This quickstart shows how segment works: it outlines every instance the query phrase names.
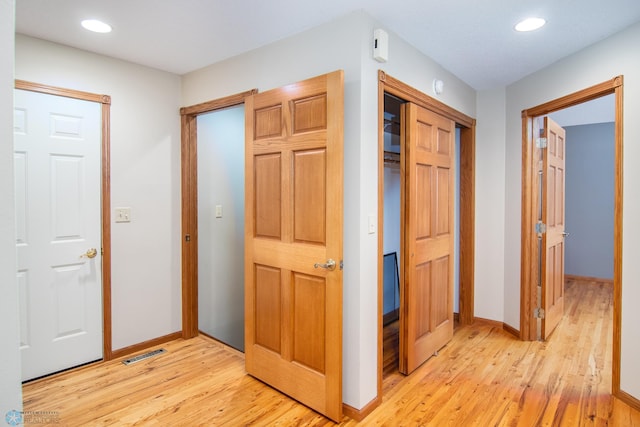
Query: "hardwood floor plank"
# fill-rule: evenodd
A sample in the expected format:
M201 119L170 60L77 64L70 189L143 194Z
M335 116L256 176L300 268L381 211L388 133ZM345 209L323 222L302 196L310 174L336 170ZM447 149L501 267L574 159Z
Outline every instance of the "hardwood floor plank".
M383 403L360 423L345 417L340 425L345 426L521 426L640 426L640 412L611 396L612 336L612 285L606 282L569 280L566 285L566 313L558 328L547 342L522 342L494 325L482 324L459 327L450 343L407 378L397 372L397 354L385 357L385 373L383 381ZM201 336L187 340L180 339L161 345L167 352L128 366L116 360L26 384L24 388L24 411L53 411L59 415L59 426L238 426L333 426L333 422L245 374L243 355L207 337ZM385 336L392 343L394 338Z

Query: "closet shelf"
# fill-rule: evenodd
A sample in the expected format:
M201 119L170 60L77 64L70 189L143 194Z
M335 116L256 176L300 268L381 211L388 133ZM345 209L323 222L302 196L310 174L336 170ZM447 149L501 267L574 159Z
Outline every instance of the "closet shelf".
M393 152L389 151L384 151L384 164L387 165L400 165L400 154L398 153Z

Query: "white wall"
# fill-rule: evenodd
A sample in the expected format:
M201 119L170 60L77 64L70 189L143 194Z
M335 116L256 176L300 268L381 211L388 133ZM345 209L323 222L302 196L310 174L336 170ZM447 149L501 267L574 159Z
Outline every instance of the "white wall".
M181 330L180 183L180 80L178 76L18 34L15 41L15 78L61 87L102 94L111 95L111 146L112 314L113 350L118 349ZM132 221L128 223L114 223L114 207L131 207Z
M15 5L14 0L0 0L0 52L3 58L0 64L0 124L0 161L0 331L0 388L0 422L4 422L6 414L11 410L22 411L21 370L19 347L19 326L17 282L16 277L14 198L13 153L13 118L14 58L14 15Z
M565 239L565 274L606 279L613 279L614 221L614 169L615 162L614 123L596 123L584 125L563 127L566 131L565 230L571 234Z
M640 196L636 186L640 179L640 169L636 167L640 159L640 122L636 118L640 113L640 57L637 53L640 40L640 24L636 24L621 32L580 52L562 60L509 86L506 91L506 217L519 220L508 221L505 226L505 321L513 326L519 325L520 262L521 134L521 111L610 79L618 75L624 75L624 121L623 238L622 274L621 389L635 397L640 398L640 339L638 327L640 323L640 312L635 306L640 299L640 264L637 260L640 249Z
M505 298L503 261L504 257L505 219L505 200L504 196L505 180L505 90L501 88L495 90L479 91L477 97L476 158L475 208L476 222L475 257L475 294L474 313L476 317L500 321L504 321ZM520 215L509 220L520 220Z

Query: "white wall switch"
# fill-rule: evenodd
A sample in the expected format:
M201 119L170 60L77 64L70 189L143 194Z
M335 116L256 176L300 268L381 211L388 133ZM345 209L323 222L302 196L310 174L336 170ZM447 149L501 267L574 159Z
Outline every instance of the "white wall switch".
M127 207L118 207L120 208L115 208L115 223L131 222L131 208Z
M215 208L215 217L218 218L222 218L223 214L223 212L222 205L216 205Z
M368 233L370 234L374 234L376 231L376 219L374 215L369 215L368 218Z

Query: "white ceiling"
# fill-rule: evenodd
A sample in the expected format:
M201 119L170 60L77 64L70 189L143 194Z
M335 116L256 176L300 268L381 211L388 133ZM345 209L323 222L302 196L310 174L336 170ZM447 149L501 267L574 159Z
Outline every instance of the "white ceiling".
M402 0L393 2L386 0L322 0L318 1L286 0L16 0L16 32L126 60L178 74L183 74L270 43L329 21L356 10L364 10L380 22L382 27L395 33L477 90L504 86L606 37L640 20L640 0ZM517 20L531 15L547 18L548 24L540 30L530 33L517 33L512 29ZM114 30L109 34L92 34L80 28L80 21L87 18L97 18L110 23Z

